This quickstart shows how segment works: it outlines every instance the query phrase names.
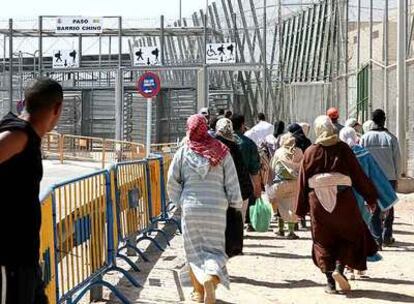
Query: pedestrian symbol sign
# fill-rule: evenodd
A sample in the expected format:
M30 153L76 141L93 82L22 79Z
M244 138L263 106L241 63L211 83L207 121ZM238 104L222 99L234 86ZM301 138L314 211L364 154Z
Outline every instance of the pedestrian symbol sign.
M75 49L68 49L64 50L62 49L58 49L60 50L55 50L53 53L52 60L53 62L52 67L56 69L73 68L78 68L79 66L79 55L77 50Z
M161 65L161 51L159 47L155 46L153 47L134 47L133 50L133 66L146 66L157 65Z
M236 52L235 43L209 43L206 47L206 63L209 64L217 64L236 63Z

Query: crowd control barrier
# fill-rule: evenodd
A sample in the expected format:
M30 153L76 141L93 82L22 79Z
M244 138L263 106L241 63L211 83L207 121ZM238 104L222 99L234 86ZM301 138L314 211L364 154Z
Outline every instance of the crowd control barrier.
M53 198L52 191L48 191L41 199L41 203L42 223L40 233L40 264L42 271L43 279L45 286L45 291L49 300L49 304L57 304L56 284L57 276L56 278L55 257L55 237L54 237Z
M132 249L147 261L147 256L136 246L143 240L150 240L159 250L164 250L155 238L151 238L151 233L156 232L165 237L167 245L168 239L164 231L156 228L158 222L174 222L180 230L178 221L169 217L166 211L165 170L162 156L157 156L150 159L120 163L109 170L103 170L55 185L50 190L42 199L42 220L40 258L47 295L51 304L69 303L74 304L78 303L84 295L94 287L107 287L123 304L129 304L128 300L115 286L104 280L104 275L110 271L118 271L136 287L140 287L139 283L125 270L117 266L117 258L125 260L133 270L139 271L139 267L121 252L125 249Z
M153 157L148 159L149 174L150 180L150 189L152 197L153 207L152 213L151 222L155 225L160 222L170 222L176 225L181 234L181 225L178 221L168 215L168 207L166 193L166 182L168 171L169 165L168 167L164 165L164 157L168 159L168 164L172 163L171 162L171 158L168 156L154 155Z
M108 163L114 163L136 159L139 159L145 157L145 147L141 144L132 142L94 137L74 135L54 133L47 133L42 141L42 153L45 158L58 158L62 163L66 160L100 162L103 170Z

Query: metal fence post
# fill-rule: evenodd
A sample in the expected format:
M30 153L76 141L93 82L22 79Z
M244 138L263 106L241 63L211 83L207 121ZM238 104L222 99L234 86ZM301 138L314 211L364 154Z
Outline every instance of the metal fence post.
M105 161L106 155L105 149L106 145L106 140L104 139L102 139L102 169L104 169L105 168L106 160Z
M9 21L9 111L11 112L13 109L13 19L10 18Z
M59 156L61 164L63 164L64 158L64 135L60 134L59 135Z

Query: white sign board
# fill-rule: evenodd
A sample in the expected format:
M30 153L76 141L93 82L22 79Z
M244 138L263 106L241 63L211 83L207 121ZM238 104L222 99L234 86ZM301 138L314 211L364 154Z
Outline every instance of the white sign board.
M161 51L159 47L155 46L153 47L134 47L133 50L133 66L144 66L157 65L161 65Z
M57 17L56 20L55 33L58 34L99 34L103 32L103 21L102 17L93 17L71 16L63 16L61 17Z
M74 68L78 68L79 66L79 54L77 50L75 49L58 49L60 50L55 50L53 53L52 60L53 58L53 63L52 67L55 69Z
M206 63L209 64L219 64L232 63L236 63L236 47L235 43L209 43L206 47Z

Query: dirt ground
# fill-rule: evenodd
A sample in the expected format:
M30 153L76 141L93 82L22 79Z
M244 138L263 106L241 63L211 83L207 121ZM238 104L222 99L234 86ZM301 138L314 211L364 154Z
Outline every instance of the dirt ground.
M283 304L352 303L358 304L403 303L414 303L414 195L400 197L401 201L396 207L395 237L396 241L395 246L386 248L382 251L383 261L369 264L368 277L351 282L352 292L342 295L328 295L324 293L325 278L313 264L311 257L311 236L308 230L299 232L300 240L288 240L276 237L272 230L266 233L248 233L245 240L244 255L231 259L227 265L231 278L231 291L220 286L217 293L218 303L236 304L241 303L279 303ZM145 288L136 288L129 284L125 279L114 273L105 278L111 282L134 303L191 303L188 299L191 288L183 286L180 281L180 271L185 263L181 236L173 233L175 229L169 224L166 229L171 236L171 246L161 253L150 245L146 250L152 262L144 262L133 257L142 272L130 272ZM116 298L104 291L104 296L111 303L119 303ZM128 269L125 264L120 263L121 268ZM140 243L143 248L148 244ZM273 222L272 229L276 227Z

